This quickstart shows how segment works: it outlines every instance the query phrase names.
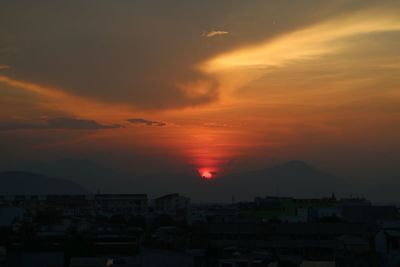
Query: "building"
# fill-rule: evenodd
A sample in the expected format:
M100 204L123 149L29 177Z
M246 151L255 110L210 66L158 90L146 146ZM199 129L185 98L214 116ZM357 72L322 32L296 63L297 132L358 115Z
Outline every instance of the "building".
M95 195L21 195L0 196L0 202L1 206L10 206L23 208L33 215L40 211L44 211L44 210L61 213L63 215L67 217L82 216L89 216L95 214L129 215L140 215L147 212L147 194L98 194Z
M126 216L137 215L144 215L147 211L147 204L148 200L146 194L98 194L94 196L96 214L103 214L122 215Z
M8 256L7 261L7 265L5 266L20 267L44 266L59 267L64 267L64 253L59 251L57 252L54 251L50 252L22 252L14 253Z
M175 216L181 214L186 214L189 209L190 205L190 198L182 196L176 193L172 194L170 194L159 197L154 200L154 208L157 214L167 214L173 216Z
M255 197L254 202L246 203L241 203L239 204L241 216L247 218L253 218L254 221L262 221L264 222L272 220L278 220L284 222L296 223L303 222L316 222L324 218L331 217L342 218L342 209L336 205L337 203L335 196L333 194L331 197L306 199L301 199L286 197L273 197L269 196L265 197Z
M3 228L7 228L11 229L16 220L22 220L24 215L25 211L23 208L15 207L0 207L0 229Z
M273 262L273 258L271 254L267 251L242 251L234 249L226 249L222 251L218 261L217 267L238 267L242 266L251 267L268 267Z
M338 203L338 207L340 207L342 211L342 217L345 221L350 222L360 223L360 222L373 224L378 223L383 221L396 220L398 219L398 211L395 205L372 205L372 203L364 199L360 198L354 198L352 199L341 199Z
M194 233L193 242L199 247L203 247L213 249L222 249L228 247L236 247L250 250L257 249L263 249L272 251L276 254L289 255L300 255L304 258L316 260L333 260L337 244L337 238L347 235L367 239L371 233L371 229L365 225L361 224L335 223L256 223L240 223L228 224L208 224L198 228Z
M400 221L389 221L383 223L381 227L377 233L375 237L375 247L378 254L379 254L382 266L400 266Z
M62 214L67 217L81 216L85 216L89 215L93 213L94 203L94 197L91 195L47 195L45 198L45 204L46 210L63 213Z
M1 206L10 206L22 208L26 210L32 214L35 214L39 211L44 209L45 208L46 196L32 195L2 195L4 196L0 196L0 200Z

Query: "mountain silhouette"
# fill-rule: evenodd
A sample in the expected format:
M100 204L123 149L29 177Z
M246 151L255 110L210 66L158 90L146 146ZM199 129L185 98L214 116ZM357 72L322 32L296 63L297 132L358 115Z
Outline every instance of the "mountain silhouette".
M10 171L6 172L0 172L0 194L7 195L27 194L32 195L59 194L87 194L90 192L80 185L76 183L67 180L59 179L52 178L35 173L30 172L18 171Z
M344 196L357 191L346 182L303 161L293 160L272 166L256 170L234 173L208 181L201 178L196 171L184 171L180 173L170 172L162 172L145 176L133 174L129 175L129 180L126 176L104 166L88 161L65 160L55 164L34 165L27 169L33 172L10 172L0 173L0 194L49 194L85 193L89 191L76 182L82 183L93 192L101 187L103 193L146 193L150 196L157 196L173 192L177 192L190 197L195 201L230 202L233 195L237 201L251 200L256 196L285 196L305 198L327 197L333 193ZM69 177L73 177L74 181L64 180ZM63 179L54 179L48 177L59 177ZM49 176L44 176L36 173L43 173Z
M126 184L121 173L103 164L91 161L91 160L76 158L63 158L55 160L47 161L26 162L14 167L14 169L27 171L44 175L50 177L55 177L78 183L92 191L96 191L107 192L107 190L113 191L117 191L119 185L122 188L129 188L129 184Z
M304 197L304 198L321 197L329 196L333 193L346 193L342 190L346 190L350 187L345 182L330 174L324 172L302 161L297 160L293 160L281 164L259 170L230 174L215 181L215 186L222 189L220 194L224 194L229 193L239 199L250 199L255 196L264 196L268 195L281 196Z

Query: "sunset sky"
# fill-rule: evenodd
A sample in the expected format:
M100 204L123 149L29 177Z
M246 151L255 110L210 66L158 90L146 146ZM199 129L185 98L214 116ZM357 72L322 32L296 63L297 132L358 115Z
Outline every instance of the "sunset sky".
M298 159L357 184L385 182L400 184L400 61L400 1L381 0L337 1L312 0L308 1L227 0L209 1L148 0L144 1L5 1L0 2L0 169L7 170L67 159L86 160L117 171L124 176L124 184L137 185L143 176L166 172L171 173L200 172L218 178L231 173L263 168L292 159ZM114 182L114 191L122 188ZM171 184L180 184L171 177Z

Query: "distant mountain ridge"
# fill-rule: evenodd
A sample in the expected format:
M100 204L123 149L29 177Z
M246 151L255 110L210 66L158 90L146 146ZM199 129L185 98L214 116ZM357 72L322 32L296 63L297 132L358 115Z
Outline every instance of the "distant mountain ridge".
M31 195L62 194L88 194L91 192L77 183L71 181L60 179L52 178L39 174L31 172L19 171L9 171L5 172L0 172L0 194L5 195Z
M238 201L251 200L257 196L287 196L304 198L323 197L329 196L333 193L340 195L347 195L352 192L356 192L349 183L323 171L303 161L297 160L291 160L274 166L248 171L232 173L211 181L203 181L197 172L168 173L162 172L147 176L131 176L135 179L127 179L124 175L91 162L81 161L63 161L61 165L56 163L34 168L26 168L32 172L0 172L0 194L77 194L94 192L100 187L103 193L145 193L156 196L176 192L189 196L195 200L208 201L230 201L234 199ZM76 183L75 180L84 183L89 190ZM60 177L63 179L55 179L50 177ZM68 181L69 177L75 181ZM104 173L99 176L99 172ZM38 174L43 173L48 176Z
M318 197L329 196L333 193L342 192L350 187L348 184L333 175L324 172L300 160L293 160L270 167L258 170L231 174L216 180L216 186L223 188L226 192L231 192L232 196L236 196L242 199L257 196L274 195L300 197Z

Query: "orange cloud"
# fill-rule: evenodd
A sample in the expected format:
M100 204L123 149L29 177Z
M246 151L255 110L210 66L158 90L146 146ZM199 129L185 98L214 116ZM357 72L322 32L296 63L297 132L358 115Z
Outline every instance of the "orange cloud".
M40 85L24 81L14 79L4 76L0 76L0 82L12 87L36 94L40 97L39 103L35 103L40 107L52 110L65 112L74 116L105 120L110 122L116 119L122 119L126 116L131 116L133 110L131 107L122 105L106 103L86 98L68 93L60 89L52 87Z
M376 14L373 12L367 12L345 17L341 17L277 37L276 39L270 40L260 44L237 49L220 55L210 60L203 65L202 69L208 72L212 72L237 68L260 66L267 67L282 66L291 62L318 57L318 56L334 52L341 48L341 42L336 42L345 38L357 35L375 32L392 31L396 31L400 30L400 20L397 14Z

